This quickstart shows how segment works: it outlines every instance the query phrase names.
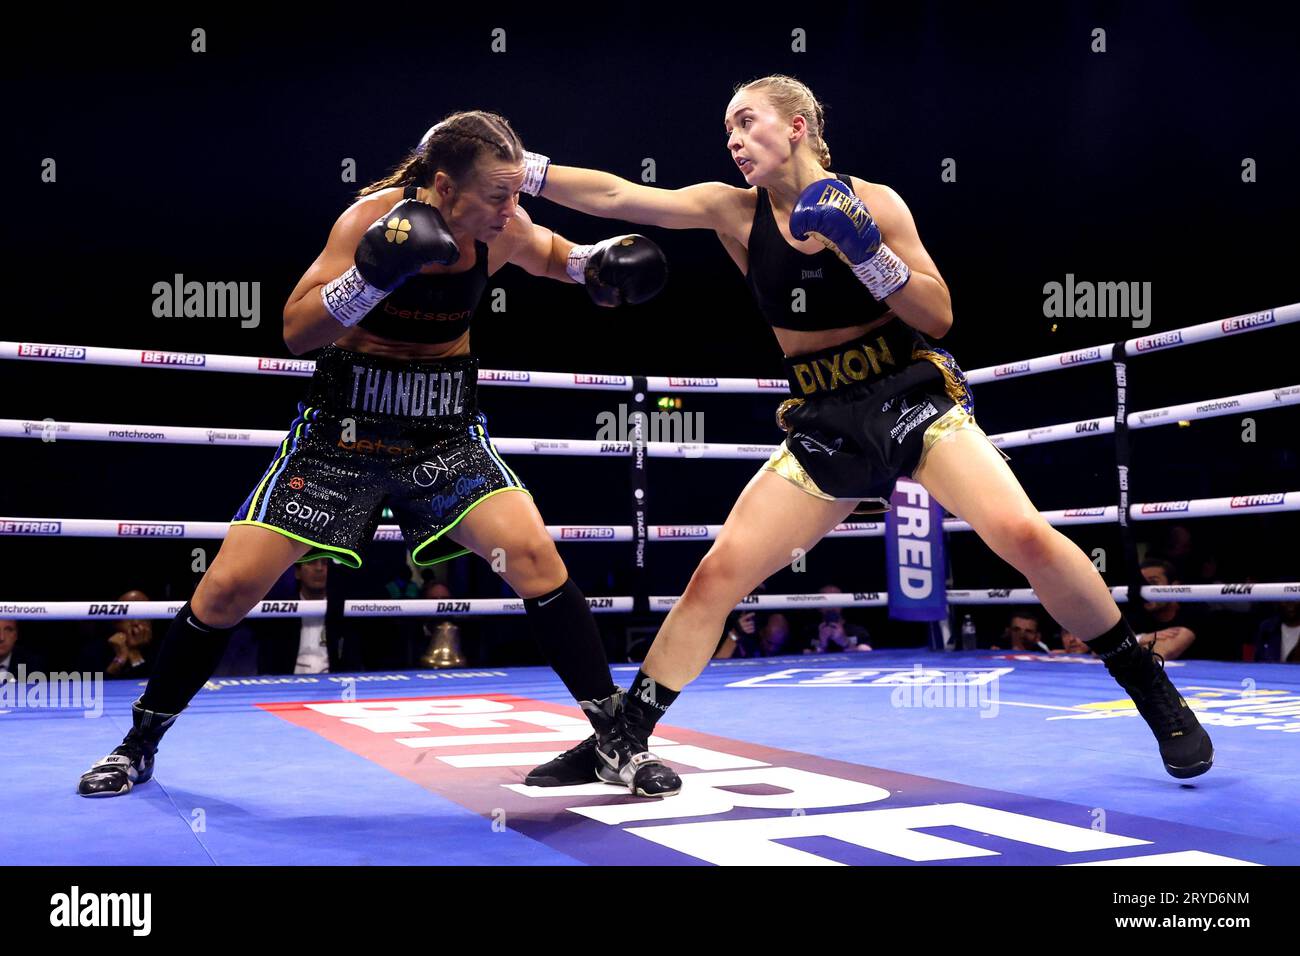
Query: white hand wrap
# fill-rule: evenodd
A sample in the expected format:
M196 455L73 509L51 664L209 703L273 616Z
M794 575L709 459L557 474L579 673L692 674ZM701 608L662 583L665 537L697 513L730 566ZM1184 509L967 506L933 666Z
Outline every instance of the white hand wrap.
M596 249L595 245L573 246L568 256L566 266L566 272L576 283L585 285L585 269L587 261Z
M389 294L369 284L354 266L346 272L324 286L321 293L322 301L327 311L342 325L350 327L360 322L373 307Z
M539 154L525 151L524 156L525 178L519 192L532 196L539 195L543 188L550 162L549 157Z
M886 297L902 288L910 278L911 272L908 266L882 242L874 256L867 260L852 267L855 274L877 301L883 301Z

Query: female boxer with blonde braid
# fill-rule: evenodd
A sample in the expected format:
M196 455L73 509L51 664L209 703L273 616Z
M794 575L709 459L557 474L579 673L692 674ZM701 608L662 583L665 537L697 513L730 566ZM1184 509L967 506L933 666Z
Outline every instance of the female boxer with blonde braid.
M551 165L546 157L529 155L529 165L547 171L541 196L585 213L669 228L713 230L743 275L784 352L792 395L777 412L788 437L742 492L715 542L665 620L618 717L615 731L598 741L599 773L634 785L665 772L646 750L646 740L665 708L707 663L729 613L746 594L851 514L883 510L898 475L910 475L951 513L968 522L990 548L1025 575L1050 615L1087 642L1133 699L1157 738L1166 770L1175 777L1191 777L1210 769L1212 742L1165 674L1159 658L1139 644L1090 559L1040 516L1001 455L976 424L966 379L952 357L927 341L944 335L954 322L949 292L902 199L886 185L832 172L820 105L806 85L786 76L769 76L738 87L724 113L726 145L746 186L704 183L673 190L645 186L599 171ZM794 312L795 289L802 290L805 309Z

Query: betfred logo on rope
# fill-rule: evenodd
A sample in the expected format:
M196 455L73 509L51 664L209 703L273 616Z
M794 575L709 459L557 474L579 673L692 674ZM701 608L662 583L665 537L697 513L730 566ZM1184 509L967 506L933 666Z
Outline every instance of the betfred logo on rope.
M670 387L715 387L719 384L716 378L674 377L670 376L668 380Z
M1163 513L1184 512L1189 510L1189 501L1179 501L1144 503L1141 507L1141 513L1145 514L1156 513Z
M1101 350L1094 347L1061 354L1058 360L1062 366L1066 366L1082 362L1090 362L1101 358Z
M0 520L0 535L58 535L62 533L62 521L56 521L12 520Z
M1220 323L1221 331L1226 332L1237 332L1273 324L1275 320L1273 309L1269 311L1225 319Z
M559 537L563 540L600 540L611 539L615 537L614 527L561 527Z
M74 360L80 361L85 360L87 353L86 348L78 346L50 345L35 343L19 343L17 353L19 358Z
M155 351L142 351L140 361L144 364L150 364L197 367L206 365L206 355L190 353Z
M708 526L699 526L665 526L658 528L656 536L661 539L672 538L708 538Z
M302 375L309 375L315 373L315 360L274 358L259 358L257 364L258 371L273 373L288 373Z
M1230 507L1235 509L1283 504L1285 500L1285 492L1259 495L1235 496L1230 499Z
M1183 343L1182 331L1174 331L1140 338L1135 341L1136 349L1140 352L1163 348Z
M185 524L177 523L143 522L119 522L117 528L117 535L123 537L184 537Z
M579 385L594 385L617 386L623 387L629 384L626 376L618 375L606 375L576 374L573 376L574 384Z

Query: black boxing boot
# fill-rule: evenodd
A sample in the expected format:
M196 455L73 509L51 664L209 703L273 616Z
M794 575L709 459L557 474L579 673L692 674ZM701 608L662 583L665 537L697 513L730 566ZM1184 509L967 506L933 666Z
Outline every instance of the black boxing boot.
M639 699L631 694L620 693L600 701L582 701L581 705L596 728L597 775L603 782L626 786L633 795L644 797L669 797L680 792L682 782L680 776L648 750L648 739L658 715L651 716Z
M1176 689L1166 674L1162 656L1140 643L1123 617L1112 630L1086 643L1096 651L1111 675L1132 699L1156 738L1165 768L1170 775L1182 779L1198 776L1211 768L1213 760L1213 743L1193 711Z
M597 739L593 734L571 749L560 754L550 761L533 769L525 778L525 784L530 786L545 787L570 786L598 782L596 749Z
M78 794L87 797L105 797L127 794L137 785L147 782L152 776L155 756L160 740L176 719L177 714L164 714L144 709L138 699L132 704L133 726L124 739L123 743L110 754L98 762L79 779Z
M525 599L524 603L530 626L549 663L576 701L597 700L622 693L611 677L600 633L587 600L572 579L567 579L562 585L547 594ZM526 785L544 787L570 786L597 782L595 749L596 739L594 735L532 771L525 778Z

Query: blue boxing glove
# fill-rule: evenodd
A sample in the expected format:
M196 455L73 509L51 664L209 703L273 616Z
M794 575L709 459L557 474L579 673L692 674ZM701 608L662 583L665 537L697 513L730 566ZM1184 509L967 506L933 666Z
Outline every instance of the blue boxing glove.
M800 195L790 216L790 231L795 241L803 241L811 234L849 265L878 302L905 286L910 277L910 268L882 242L880 231L865 204L838 179L829 178L812 183Z

